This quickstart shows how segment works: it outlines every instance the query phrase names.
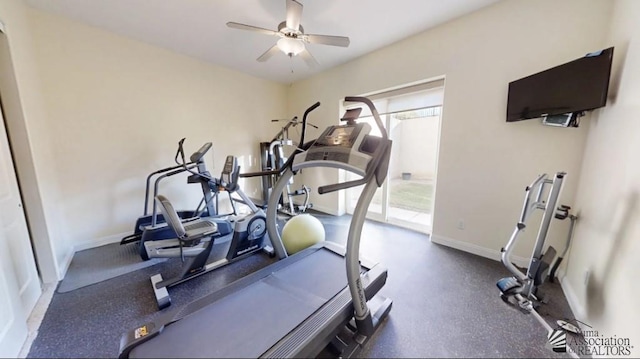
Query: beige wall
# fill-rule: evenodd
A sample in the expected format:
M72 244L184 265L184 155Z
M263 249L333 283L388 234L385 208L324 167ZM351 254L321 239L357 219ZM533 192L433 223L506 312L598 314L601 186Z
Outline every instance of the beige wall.
M603 47L612 3L607 1L505 1L394 44L311 78L294 84L289 91L289 112L296 113L317 100L323 104L312 116L322 126L335 123L339 117L338 101L346 95L365 94L411 82L445 76L446 80L438 164L433 240L497 259L518 217L524 188L540 173L564 170L570 173L563 193L563 203L573 203L587 130L587 125L576 129L563 129L543 126L536 120L513 123L505 123L507 85L511 81L582 56L586 53ZM329 170L306 171L305 183L316 189L319 184L337 181L337 171ZM316 195L312 198L315 206L339 213L340 203L336 194ZM529 257L535 231L526 231L527 244L516 247L516 255ZM551 229L552 243L562 243L566 232L566 222ZM465 230L455 228L459 218L465 221Z
M283 117L286 109L286 91L284 86L209 64L54 15L31 9L29 13L43 95L48 115L46 123L39 124L39 130L46 132L51 143L50 152L52 172L47 180L59 186L50 199L55 205L62 233L69 242L77 248L119 238L124 233L132 231L135 220L142 213L145 179L148 173L174 164L173 159L179 138L186 137L185 147L190 154L207 141L213 142L213 153L207 154L206 162L213 175L219 175L226 155L231 154L241 157L244 170L248 170L258 152L257 142L263 138L262 132L274 132L269 119ZM201 193L197 185L186 185L186 175L164 182L161 192L169 197L178 208L193 208L198 203ZM246 191L252 194L255 183L249 183Z
M638 322L640 311L637 301L640 288L640 188L640 101L640 2L629 0L616 1L607 44L614 45L614 65L607 107L595 112L591 120L580 178L576 204L580 217L569 259L565 287L583 320L606 335L631 338L631 344L635 347L631 357L640 356L640 329ZM584 285L586 271L590 273L588 285Z

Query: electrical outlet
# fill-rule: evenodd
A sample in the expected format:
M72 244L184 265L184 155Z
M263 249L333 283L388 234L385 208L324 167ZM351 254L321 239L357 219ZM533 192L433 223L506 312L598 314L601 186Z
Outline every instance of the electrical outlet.
M457 223L457 228L460 230L464 230L465 226L464 220L463 219L459 219Z

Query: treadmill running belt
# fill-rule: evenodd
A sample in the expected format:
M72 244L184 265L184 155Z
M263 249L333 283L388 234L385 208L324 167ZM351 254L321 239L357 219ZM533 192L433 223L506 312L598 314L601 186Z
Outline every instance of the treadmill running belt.
M277 342L338 293L347 285L344 257L330 251L321 249L309 255L306 260L294 262L254 283L221 299L164 328L164 333L133 349L129 357L163 358L172 357L231 357L236 358L259 357Z

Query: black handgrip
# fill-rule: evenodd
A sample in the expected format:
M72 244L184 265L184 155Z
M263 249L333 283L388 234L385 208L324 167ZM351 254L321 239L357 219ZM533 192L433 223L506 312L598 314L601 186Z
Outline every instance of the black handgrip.
M254 177L259 177L271 175L278 175L281 173L281 169L276 170L252 172L251 172L239 174L239 177L243 178Z
M295 156L290 156L284 164L280 167L274 170L263 171L251 172L240 174L239 173L239 177L245 178L248 177L253 177L273 175L280 175L285 169L290 167L293 161L294 157ZM308 148L308 144L304 144L302 149L304 150Z
M199 149L190 156L190 161L193 162L198 162L209 150L212 146L212 142L207 142Z
M344 189L353 187L364 184L367 182L367 178L362 178L360 179L354 180L346 182L335 184L322 186L318 188L318 192L319 194L323 194L332 192Z
M365 97L348 96L343 100L346 102L360 102L366 104L369 108L382 134L383 138L387 139L388 137L387 132L373 103L370 99Z
M181 173L185 171L182 165L180 168L170 172L166 173L163 177L168 177Z
M177 164L181 165L185 163L184 157L183 144L186 139L187 138L182 138L178 143L178 147L174 160ZM178 158L181 154L182 155L183 163L178 162Z
M302 125L301 138L299 143L302 144L304 143L306 129L307 117L309 113L319 107L321 103L317 102L311 106L304 112L303 116Z
M303 115L303 120L308 114L309 113L314 110L322 104L318 101L307 109Z

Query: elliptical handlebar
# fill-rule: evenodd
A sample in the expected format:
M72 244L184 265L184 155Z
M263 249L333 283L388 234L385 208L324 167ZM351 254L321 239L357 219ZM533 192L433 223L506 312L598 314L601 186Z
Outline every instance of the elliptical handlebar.
M517 237L520 232L526 228L526 224L519 222L512 233L510 238L506 246L502 250L501 257L501 261L506 268L521 282L523 283L527 281L528 277L517 268L511 261L510 257L513 249L517 240Z
M503 264L520 282L525 282L531 279L530 273L524 274L512 263L510 257L515 245L519 233L526 228L526 221L533 210L540 209L544 211L541 227L536 240L534 251L534 257L537 252L541 252L551 219L554 217L556 210L556 204L562 184L563 179L566 174L565 172L557 172L554 176L553 180L547 178L547 173L539 175L530 185L525 188L525 194L522 212L509 240L506 246L502 249L501 258ZM544 187L548 184L552 184L547 204L542 198ZM531 197L534 190L536 194L533 202Z
M178 143L178 147L174 160L178 165L185 165L186 162L184 152L183 145L186 138L182 138ZM180 157L182 158L182 162L181 162L177 159Z
M193 163L200 161L204 156L212 147L212 143L208 142L204 143L199 149L190 156L190 162L188 163L186 161L186 157L184 151L183 145L186 139L187 138L182 138L178 143L178 148L174 160L177 164L183 167L186 164ZM182 161L177 160L181 158Z
M192 169L195 167L195 162L186 163L183 146L185 140L183 137L178 144L178 151L176 155L176 160L183 170L203 178L209 181L211 186L218 186L223 187L226 191L238 193L247 206L249 206L253 213L257 213L258 209L252 201L241 191L237 182L239 177L240 166L237 163L237 159L233 156L227 156L223 170L220 178L213 178L210 174L202 172L197 172ZM207 142L197 151L191 156L191 160L197 157L199 160L212 146L210 142ZM177 159L182 158L182 163Z
M178 165L165 168L155 171L149 174L146 179L145 192L145 202L144 206L143 215L144 216L148 215L149 199L150 193L151 179L155 176L161 174L165 174L157 178L154 185L157 188L157 184L162 178L174 175L175 174L184 171L184 167L182 164L178 164ZM186 166L191 166L195 164L191 162L186 164ZM167 172L171 172L168 175ZM155 195L152 197L155 198Z
M175 158L175 162L183 168L183 170L206 179L207 180L212 182L217 185L219 180L211 176L206 173L198 172L193 171L192 167L188 166L197 162L198 161L186 162L183 145L186 138L182 138L178 143L178 149ZM190 160L196 158L199 162L204 155L212 146L211 142L206 142L200 149L190 156ZM181 160L180 162L179 157Z
M212 142L206 142L206 143L202 145L199 149L190 156L190 161L192 162L196 162L200 161L209 150L212 146Z
M517 241L517 238L520 232L526 228L526 224L525 223L532 209L540 202L542 193L542 188L546 180L547 174L543 173L536 178L530 185L525 188L525 193L521 215L519 216L519 220L514 229L506 246L502 249L501 258L501 262L519 281L524 282L529 278L517 268L511 261L511 253ZM535 201L532 202L532 191L536 189L538 188Z
M542 188L548 174L544 173L536 178L530 185L525 188L525 197L523 207L519 221L521 223L525 223L531 210L536 204L540 202L542 194ZM534 188L538 187L538 192L535 201L531 204L531 192Z

